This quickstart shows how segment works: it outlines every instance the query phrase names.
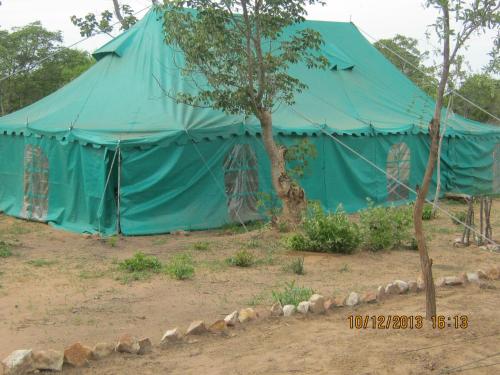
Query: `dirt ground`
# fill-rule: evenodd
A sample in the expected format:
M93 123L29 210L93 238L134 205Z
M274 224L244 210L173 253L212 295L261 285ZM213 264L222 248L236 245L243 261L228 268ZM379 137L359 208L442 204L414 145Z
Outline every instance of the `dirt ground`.
M0 259L0 358L19 348L62 349L78 340L90 346L98 342L114 342L118 336L126 332L151 338L157 344L164 330L176 327L185 329L192 320L201 319L212 322L239 308L250 305L262 310L270 306L272 290L282 289L285 282L293 280L324 295L342 297L352 290L363 292L396 279L416 279L419 269L418 253L410 250L398 250L375 253L363 251L349 256L290 252L281 245L280 235L265 229L242 233L235 229L191 233L188 237L172 235L122 238L104 241L91 237L59 231L43 224L27 222L0 215L0 240L16 243L12 256ZM246 374L317 373L425 373L435 369L451 368L500 350L500 337L480 337L500 332L500 319L497 312L500 305L499 291L470 288L454 292L440 291L438 305L441 312L470 314L471 327L464 331L353 331L348 329L345 312L322 318L263 321L235 331L235 336L227 338L205 338L197 343L141 358L113 357L84 371L73 370L68 373L119 374L201 373L213 374L224 373ZM441 215L426 224L430 237L430 252L434 262L435 277L452 275L500 263L500 255L476 247L456 248L451 245L462 230L448 218ZM190 253L195 260L196 272L192 280L177 281L164 274L156 274L145 280L131 281L117 266L118 262L133 255L137 250L156 256L165 263L176 253ZM422 313L423 304L422 296L408 296L389 301L380 306L359 308L363 314L400 313ZM229 266L224 260L242 248L253 252L259 261L257 266L243 269ZM306 274L301 277L289 272L282 267L298 257L304 255ZM493 232L499 241L500 202L496 200L492 212ZM472 373L497 373L499 366L476 369ZM455 212L466 210L464 205L448 202L446 207ZM402 353L406 350L441 344L437 349ZM208 242L208 250L196 250L195 243ZM498 356L477 364L500 361ZM465 347L470 340L474 345Z

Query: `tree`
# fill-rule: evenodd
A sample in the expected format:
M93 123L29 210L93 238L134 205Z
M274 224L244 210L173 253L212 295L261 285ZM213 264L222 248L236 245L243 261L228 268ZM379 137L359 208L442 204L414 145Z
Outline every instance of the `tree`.
M429 122L429 134L431 142L427 166L419 189L414 209L414 223L415 235L418 246L421 266L426 292L426 318L430 319L436 315L436 308L435 289L432 272L432 261L429 257L422 221L422 213L439 153L440 128L444 98L449 79L451 69L456 62L460 50L465 47L471 35L481 33L488 29L498 28L500 20L498 10L500 6L496 0L426 0L426 6L435 8L440 12L433 27L436 34L442 44L442 63L433 119Z
M485 73L472 75L468 77L459 89L458 93L493 115L500 119L500 80L496 79ZM500 125L496 119L485 112L472 105L458 96L454 100L454 111L463 116L478 121L483 122L496 123Z
M394 65L404 74L419 87L430 96L434 97L436 93L437 83L434 78L436 71L436 67L428 67L423 63L430 53L426 52L421 52L418 47L418 41L413 38L398 34L394 37L389 39L381 39L373 45Z
M71 22L80 29L81 36L89 37L97 33L103 33L110 34L113 30L113 19L115 16L120 26L120 30L127 30L136 23L138 20L132 7L127 4L122 4L117 0L113 0L113 11L105 10L100 14L99 20L95 13L89 13L83 17L78 17L74 14L71 18ZM157 5L159 1L155 0L151 0L152 5Z
M310 68L325 68L328 61L318 52L323 42L320 33L312 29L296 27L293 31L283 32L286 28L302 23L305 19L307 5L324 2L316 0L226 0L222 1L208 0L192 0L188 1L166 1L163 7L164 29L166 42L180 49L184 55L185 64L181 69L184 76L198 88L198 93L177 92L171 95L177 102L195 106L207 106L233 114L242 114L256 117L260 122L264 145L271 164L271 176L274 189L282 204L281 222L293 224L299 221L306 201L304 190L289 174L286 167L287 148L277 144L273 136L273 112L280 104L293 106L295 93L308 89L306 85L289 73L290 66L303 62Z
M76 77L93 64L93 59L88 53L61 47L62 37L60 32L53 32L45 29L38 21L26 26L14 29L10 32L6 30L0 30L0 75L5 78L0 79L0 114L4 115L30 104L48 95Z

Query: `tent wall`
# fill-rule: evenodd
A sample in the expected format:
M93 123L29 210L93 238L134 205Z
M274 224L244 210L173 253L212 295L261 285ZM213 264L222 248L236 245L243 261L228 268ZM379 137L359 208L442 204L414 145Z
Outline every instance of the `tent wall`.
M103 148L96 148L75 143L62 143L52 138L0 135L0 206L0 210L12 216L47 222L57 227L72 231L93 233L99 230L105 234L115 231L116 209L112 186L113 178L104 199L101 215L98 212L110 163L110 158L114 154Z

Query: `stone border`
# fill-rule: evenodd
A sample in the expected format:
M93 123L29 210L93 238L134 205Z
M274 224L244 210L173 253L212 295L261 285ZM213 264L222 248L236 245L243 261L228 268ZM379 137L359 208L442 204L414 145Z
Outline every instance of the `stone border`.
M78 342L68 347L64 351L46 350L33 352L31 349L17 350L13 352L0 363L0 375L23 375L36 372L45 371L61 372L64 364L75 367L83 367L88 365L90 361L97 360L107 357L114 353L127 353L139 355L149 354L154 346L149 338L139 338L130 334L124 334L118 340L116 344L104 343L98 343L92 349ZM361 304L377 303L391 296L420 292L424 290L424 283L422 278L415 281L396 280L384 286L379 286L376 291L370 291L361 296L356 292L352 292L342 300L335 298L326 298L316 293L307 301L300 302L297 307L293 305L282 306L277 302L269 309L270 317L289 317L297 313L304 315L311 313L316 314L325 314L329 311L344 307L354 307ZM208 333L217 334L227 334L229 328L258 319L260 315L252 308L244 308L235 311L207 327L203 321L193 321L189 326L184 334L177 328L166 331L161 340L159 347L163 349L188 341L188 337L203 335ZM500 280L500 266L494 266L484 271L469 272L458 275L439 278L436 282L436 287L445 287L464 286L468 284L475 284L482 288L494 288L487 280Z

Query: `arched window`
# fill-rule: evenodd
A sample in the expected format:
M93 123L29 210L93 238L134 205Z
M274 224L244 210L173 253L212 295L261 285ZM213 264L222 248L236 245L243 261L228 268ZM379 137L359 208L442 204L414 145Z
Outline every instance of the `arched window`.
M47 216L48 210L49 165L47 157L39 146L28 145L25 147L24 162L24 198L21 216L31 220L45 221Z
M226 192L229 215L233 221L237 222L253 220L259 218L257 203L257 195L259 187L257 164L257 158L254 151L250 145L246 144L237 144L228 153L224 161L224 172L225 192Z
M388 174L406 185L409 185L411 161L410 148L404 143L399 143L392 146L387 157L387 167L386 169ZM387 181L388 201L397 201L409 199L409 191L403 186L390 177L387 177Z
M493 153L493 193L496 194L500 194L500 143L497 143L495 147Z

